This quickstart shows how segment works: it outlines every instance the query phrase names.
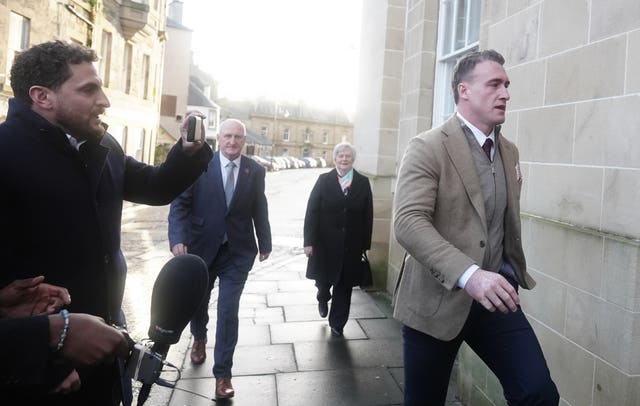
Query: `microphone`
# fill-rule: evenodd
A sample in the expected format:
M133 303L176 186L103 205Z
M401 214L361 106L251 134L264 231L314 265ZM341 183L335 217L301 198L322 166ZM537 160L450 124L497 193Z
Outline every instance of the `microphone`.
M130 362L137 368L132 377L143 382L138 398L138 406L142 406L148 397L153 382L165 386L173 386L160 378L161 368L170 346L178 342L182 332L203 300L207 292L208 282L208 269L205 263L200 257L190 254L184 254L172 258L163 267L158 275L153 287L151 304L149 337L154 343L151 349L151 354L143 354L150 358L155 358L155 364L160 361L160 367L151 367L153 376L149 379L140 379L139 374L140 366L144 364L143 355L134 362Z

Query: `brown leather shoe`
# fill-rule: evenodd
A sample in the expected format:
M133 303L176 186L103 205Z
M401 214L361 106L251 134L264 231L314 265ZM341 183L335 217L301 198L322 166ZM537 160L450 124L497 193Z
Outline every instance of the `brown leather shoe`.
M206 356L206 340L194 340L194 342L191 351L190 357L192 363L198 365L204 363Z
M216 378L216 399L225 399L232 398L235 393L231 382L231 378Z

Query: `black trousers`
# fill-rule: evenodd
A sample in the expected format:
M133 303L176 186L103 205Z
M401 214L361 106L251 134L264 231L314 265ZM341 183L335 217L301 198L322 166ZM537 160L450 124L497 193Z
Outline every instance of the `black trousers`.
M341 276L338 282L333 285L332 293L330 292L331 284L316 281L316 286L318 290L317 299L320 302L327 302L331 300L330 310L328 317L330 327L342 332L345 325L349 318L352 290L352 285L349 281L345 282L345 278ZM343 275L344 271L340 274Z

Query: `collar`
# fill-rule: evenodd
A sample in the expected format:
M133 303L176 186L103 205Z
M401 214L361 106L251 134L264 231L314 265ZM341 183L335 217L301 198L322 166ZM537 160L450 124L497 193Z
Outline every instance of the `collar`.
M222 168L226 168L226 167L231 160L230 160L221 153L219 153L219 156ZM242 155L240 155L235 159L232 161L236 164L236 168L238 168L240 167L241 159Z
M486 135L480 130L463 117L460 112L456 112L457 117L463 122L463 124L469 128L480 146L482 146L487 138L491 139L494 145L496 145L496 139L495 132L496 126L491 132L488 136Z

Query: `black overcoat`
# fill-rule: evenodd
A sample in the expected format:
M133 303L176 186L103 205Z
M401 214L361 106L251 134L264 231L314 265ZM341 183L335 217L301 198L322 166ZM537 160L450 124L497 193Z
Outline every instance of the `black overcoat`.
M83 156L71 146L65 133L31 110L29 105L16 99L10 99L7 119L0 127L0 189L3 195L0 202L0 250L2 261L0 268L0 288L14 279L45 275L47 283L63 286L69 290L72 302L68 311L87 313L99 316L113 324L119 317L124 289L126 266L120 247L121 215L123 200L154 205L168 204L203 173L213 153L207 145L190 158L184 153L180 141L169 153L166 162L158 167L147 165L125 155L117 141L107 133L97 142L88 142ZM92 378L81 371L82 389L71 397L81 399L76 402L69 401L64 404L104 404L106 400L97 400L105 394L80 400L92 390ZM108 386L108 382L97 383L95 391ZM39 404L54 404L46 401Z
M372 193L368 178L354 171L351 187L347 195L342 192L337 176L337 171L334 169L327 173L320 175L309 197L304 224L304 246L313 246L313 254L308 261L306 277L330 285L336 284L344 271L345 282L355 286L359 284L360 257L363 252L370 249L373 217Z

